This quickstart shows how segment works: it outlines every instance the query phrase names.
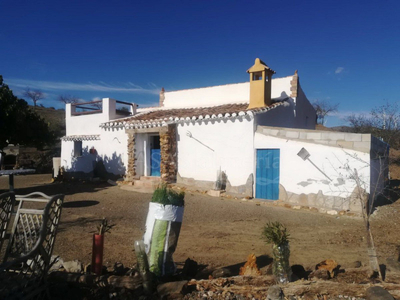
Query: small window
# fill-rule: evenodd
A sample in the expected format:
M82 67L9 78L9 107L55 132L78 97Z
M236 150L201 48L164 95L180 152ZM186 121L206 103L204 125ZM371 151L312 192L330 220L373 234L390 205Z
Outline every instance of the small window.
M253 81L263 80L262 79L262 72L257 72L253 73Z
M82 156L82 141L74 141L74 157L78 157Z

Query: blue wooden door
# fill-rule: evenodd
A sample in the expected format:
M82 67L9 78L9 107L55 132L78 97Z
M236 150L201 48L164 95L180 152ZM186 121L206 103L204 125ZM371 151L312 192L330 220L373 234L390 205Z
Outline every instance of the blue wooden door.
M150 160L151 170L150 175L153 176L160 176L160 168L161 156L160 149L151 149L150 152Z
M280 155L280 149L257 149L256 168L256 198L274 200L279 200L279 177Z

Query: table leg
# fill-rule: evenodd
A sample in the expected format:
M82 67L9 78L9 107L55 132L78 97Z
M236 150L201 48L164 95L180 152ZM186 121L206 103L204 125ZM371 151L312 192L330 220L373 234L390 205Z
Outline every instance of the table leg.
M9 177L9 189L12 193L14 190L14 174L10 174Z

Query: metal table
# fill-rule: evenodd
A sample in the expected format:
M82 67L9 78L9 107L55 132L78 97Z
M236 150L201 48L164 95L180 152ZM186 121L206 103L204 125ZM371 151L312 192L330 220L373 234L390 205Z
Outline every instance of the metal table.
M0 170L0 176L4 175L8 175L9 177L9 189L10 191L14 191L14 175L22 175L35 173L36 170L34 169L17 169L13 170Z

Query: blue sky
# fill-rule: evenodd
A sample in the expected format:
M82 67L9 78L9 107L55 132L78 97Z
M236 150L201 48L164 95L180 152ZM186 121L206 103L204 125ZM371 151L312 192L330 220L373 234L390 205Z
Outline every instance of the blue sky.
M159 91L163 86L167 91L248 81L246 70L253 64L256 57L260 57L277 72L276 77L288 76L298 70L302 87L310 101L318 99L340 104L337 117L329 119L327 125L332 126L343 123L341 117L353 113L369 112L371 108L385 101L395 102L399 101L400 63L400 22L398 16L400 1L157 1L40 1L0 0L0 74L18 97L26 86L43 90L48 97L40 102L43 106L63 107L56 99L61 94L70 94L85 100L106 97L137 103L144 107L157 104Z

